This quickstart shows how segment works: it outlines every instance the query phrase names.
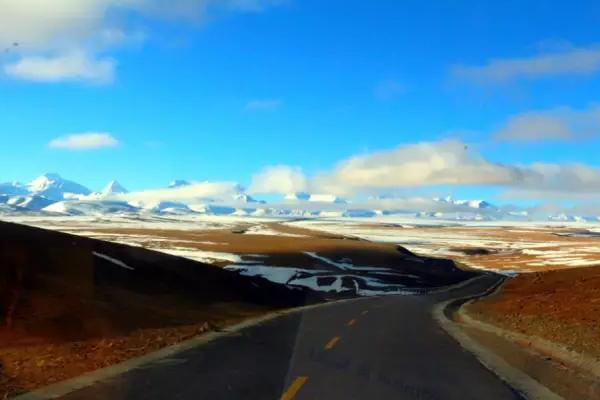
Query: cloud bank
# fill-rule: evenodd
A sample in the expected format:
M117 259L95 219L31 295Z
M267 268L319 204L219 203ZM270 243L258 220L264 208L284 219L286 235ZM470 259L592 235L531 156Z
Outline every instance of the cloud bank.
M600 46L585 48L571 48L556 52L547 52L528 57L518 58L503 58L492 59L481 65L457 65L452 68L451 73L456 78L482 84L492 84L503 83L519 79L537 79L556 76L573 75L589 75L600 71Z
M156 189L112 195L112 199L130 202L140 202L144 204L150 204L161 201L172 201L183 202L189 204L193 204L196 202L202 202L213 198L218 199L222 199L229 196L230 197L239 192L239 186L233 182L198 182L179 187Z
M77 81L86 81L100 84L112 82L114 74L115 65L115 61L111 59L98 59L90 58L89 55L79 52L69 53L51 57L25 57L15 62L4 67L5 74L11 77L23 80L42 82Z
M109 133L79 133L57 138L49 142L48 146L53 149L80 150L90 150L117 146L120 142Z
M575 110L568 108L560 108L552 110L528 112L511 117L500 130L495 133L494 138L501 140L526 141L549 140L568 140L581 139L600 136L600 106L594 106L584 110Z
M306 190L306 179L300 168L280 165L266 167L261 171L253 176L251 184L249 188L249 193L276 194L286 194L298 192Z
M570 196L600 194L600 168L583 164L568 164L536 163L525 165L499 163L485 158L474 149L459 141L450 140L403 145L393 149L355 156L342 160L331 170L307 178L298 168L283 166L269 167L254 176L251 190L258 193L288 193L305 190L315 193L329 193L344 196L378 194L400 189L439 186L490 186L503 188L514 193L534 192L541 198L562 193Z
M401 146L397 148L349 158L340 162L333 170L314 177L310 186L318 188L322 191L345 195L364 191L368 192L395 188L440 185L508 185L514 182L531 179L530 171L517 167L488 161L460 141L444 141L440 142L428 142Z
M7 76L39 82L84 81L95 83L107 83L113 79L116 63L111 57L99 56L125 44L138 41L149 35L143 22L151 19L199 21L212 11L233 12L258 12L282 2L277 0L51 0L0 0L0 48L5 56L2 69ZM126 13L136 15L137 25L132 25L129 18L123 18Z

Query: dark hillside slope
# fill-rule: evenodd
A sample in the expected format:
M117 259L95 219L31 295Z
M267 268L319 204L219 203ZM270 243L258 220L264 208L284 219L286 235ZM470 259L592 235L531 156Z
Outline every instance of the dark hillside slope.
M0 331L5 336L4 345L9 339L40 338L62 341L126 333L136 329L169 327L222 318L239 307L268 309L295 306L319 300L318 296L305 290L288 288L257 277L247 277L212 266L152 251L45 230L7 223L0 223Z

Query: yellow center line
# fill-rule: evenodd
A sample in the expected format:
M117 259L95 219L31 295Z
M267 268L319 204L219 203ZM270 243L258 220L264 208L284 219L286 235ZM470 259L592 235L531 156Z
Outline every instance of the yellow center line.
M280 399L281 400L292 400L296 395L304 384L305 384L308 379L308 377L304 376L298 376L292 383L289 387L282 395Z
M335 336L337 337L333 337L325 346L324 349L327 350L331 350L337 343L340 339L340 337L339 336Z
M352 326L356 323L356 319L354 319L350 320L347 324L347 326Z
M366 315L368 312L368 310L366 310L361 313L362 315Z

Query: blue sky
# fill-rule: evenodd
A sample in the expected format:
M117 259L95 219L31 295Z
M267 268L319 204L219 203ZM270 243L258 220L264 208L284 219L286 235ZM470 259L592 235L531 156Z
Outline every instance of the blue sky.
M2 138L0 181L17 180L28 181L45 171L54 171L96 189L115 177L132 190L163 186L171 179L236 181L248 186L265 165L300 167L309 182L313 176L335 175L336 166L352 157L377 154L415 143L454 140L464 143L475 158L518 168L540 162L556 165L583 164L596 184L600 141L600 114L597 110L600 87L600 4L596 2L505 2L339 1L187 1L181 14L175 5L121 7L120 1L94 0L99 6L68 11L71 2L60 0L66 4L58 10L76 21L57 28L49 22L43 32L29 32L20 27L0 29L0 41L6 49L1 62L4 73L0 80L0 103ZM420 185L382 178L378 191L446 192L469 197L489 196L505 202L507 183L468 178L455 184L428 178ZM53 139L89 132L107 133L119 143L105 148L85 149L49 145ZM532 187L535 193L523 194L525 183L507 184L517 200L541 199L574 189L543 172L545 183ZM26 0L15 6L18 17L31 22ZM521 115L528 117L519 125L508 133L508 123ZM403 160L395 160L395 175L403 174ZM535 63L551 56L548 69ZM105 39L107 31L120 33L117 39ZM193 4L211 3L196 13ZM94 18L88 27L82 21L90 15Z

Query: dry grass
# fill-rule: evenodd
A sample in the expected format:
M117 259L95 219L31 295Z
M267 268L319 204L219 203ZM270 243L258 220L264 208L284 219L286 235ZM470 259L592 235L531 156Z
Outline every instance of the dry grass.
M173 327L137 330L125 335L101 337L75 341L47 342L39 337L34 343L24 344L24 343L0 346L0 398L9 397L47 385L78 376L97 369L107 367L157 350L186 340L207 332L228 326L268 311L263 309L245 310L243 304L239 307L226 313L216 314L212 321L199 322L195 324ZM0 339L4 338L0 330Z
M600 357L600 268L578 268L521 275L508 281L498 294L469 305L467 311L477 317L507 329L541 337L557 343L563 344L576 351Z
M337 226L315 223L314 227L329 231L376 238L397 243L416 253L452 259L474 268L504 271L533 272L588 266L600 265L600 237L575 237L565 236L577 232L572 228L549 226L523 227L497 226L491 227L487 226L405 227L395 225L366 223L362 224L341 224Z

